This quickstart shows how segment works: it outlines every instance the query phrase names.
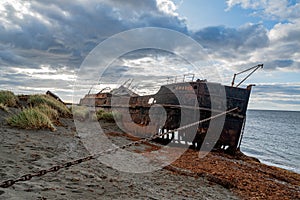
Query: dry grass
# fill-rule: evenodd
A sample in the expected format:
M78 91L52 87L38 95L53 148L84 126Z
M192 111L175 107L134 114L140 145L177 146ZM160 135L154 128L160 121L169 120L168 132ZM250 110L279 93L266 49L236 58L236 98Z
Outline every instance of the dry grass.
M24 109L19 113L8 118L7 121L9 125L20 128L25 129L49 129L53 131L56 130L53 124L59 125L59 117L71 117L72 115L70 109L65 105L61 102L50 96L40 94L42 95L33 95L29 96L28 101L29 107ZM14 94L10 92L6 92L4 96L8 99L10 99L5 102L12 102ZM5 109L5 103L2 107Z
M28 99L28 103L32 105L33 106L45 105L45 104L58 111L59 116L64 117L71 117L72 115L70 109L66 108L68 107L62 103L63 102L58 101L52 97L47 95L33 95Z
M56 130L49 117L41 111L38 107L33 107L35 108L28 108L24 109L18 114L8 118L7 121L9 125L20 128L25 129L51 129L49 130L54 131Z
M4 106L13 107L17 105L18 98L15 96L13 92L9 91L2 91L4 90L0 91L0 104L3 104Z

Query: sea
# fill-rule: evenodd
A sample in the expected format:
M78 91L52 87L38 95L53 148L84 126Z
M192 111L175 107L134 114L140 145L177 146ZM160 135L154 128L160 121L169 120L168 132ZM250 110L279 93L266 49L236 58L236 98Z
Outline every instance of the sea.
M246 124L241 145L241 151L250 156L258 158L262 163L286 169L300 174L300 112L296 111L280 111L258 110L248 110L247 113Z

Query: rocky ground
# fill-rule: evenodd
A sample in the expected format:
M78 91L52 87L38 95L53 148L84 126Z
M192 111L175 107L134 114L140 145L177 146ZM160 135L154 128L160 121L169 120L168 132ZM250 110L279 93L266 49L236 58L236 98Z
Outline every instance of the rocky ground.
M177 160L170 165L154 172L142 173L132 173L122 172L108 166L97 160L92 160L52 173L23 182L19 182L8 188L0 188L0 199L300 199L300 175L281 169L264 165L256 162L255 160L242 155L232 157L219 153L211 153L200 159L197 151L189 150ZM76 129L72 119L60 119L62 126L58 126L56 132L45 130L22 130L9 127L4 120L10 114L1 110L0 117L0 182L9 179L14 179L28 173L32 173L42 169L46 169L73 159L83 157L89 154L82 142L81 138L77 136ZM103 129L114 144L121 145L138 139L121 132L112 124L106 124ZM157 150L162 146L152 143L145 143L131 147L131 151L138 153ZM175 147L170 152L177 151Z

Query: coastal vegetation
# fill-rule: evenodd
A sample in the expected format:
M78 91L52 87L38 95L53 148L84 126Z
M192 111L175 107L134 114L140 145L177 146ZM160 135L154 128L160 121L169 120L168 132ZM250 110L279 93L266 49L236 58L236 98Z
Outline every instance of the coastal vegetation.
M51 130L51 131L55 131L56 129L53 124L49 117L49 116L46 115L48 114L52 116L54 112L44 106L43 109L45 111L47 108L48 110L46 114L42 112L41 108L37 107L29 107L31 108L26 108L24 109L19 113L8 118L7 121L9 125L20 128L25 129L40 129L47 128Z
M36 107L40 112L44 114L53 122L55 122L59 120L59 115L58 111L49 106L50 105L45 104L41 104Z
M69 118L73 115L76 119L83 120L88 119L90 112L88 108L84 106L73 106L71 111L65 104L49 95L43 94L28 95L24 95L19 99L13 92L7 91L0 91L0 109L8 112L10 107L16 107L16 111L6 119L7 123L11 126L20 128L25 129L49 129L55 131L56 129L54 125L59 125L59 117L65 117ZM113 123L117 119L121 119L121 113L116 112L105 111L101 109L95 112L95 114L93 118L98 121L109 122Z
M38 95L31 95L28 100L28 103L32 106L38 106L42 104L45 104L58 111L59 116L64 117L69 117L72 115L70 109L61 102L52 97L48 95L36 94Z
M115 111L109 112L104 111L104 110L101 109L96 112L96 117L98 121L100 120L108 122L115 122L115 120L121 119L121 114Z
M115 119L121 119L121 114L115 111L106 111L102 109L98 109L95 113L93 111L92 119L93 120L101 121L105 122L109 122L111 123L115 122ZM89 118L91 111L85 106L73 106L72 109L73 117L78 120L85 120Z
M9 91L7 91L1 90L0 93L0 104L2 104L4 106L12 107L17 106L17 103L18 99L13 92Z
M60 125L59 117L66 117L68 118L72 116L70 109L63 103L48 95L41 94L31 95L21 95L19 99L13 92L7 91L0 91L0 110L4 111L9 112L9 107L15 107L12 113L9 117L6 118L7 123L11 126L20 128L25 129L49 129L54 132L56 129L54 125Z

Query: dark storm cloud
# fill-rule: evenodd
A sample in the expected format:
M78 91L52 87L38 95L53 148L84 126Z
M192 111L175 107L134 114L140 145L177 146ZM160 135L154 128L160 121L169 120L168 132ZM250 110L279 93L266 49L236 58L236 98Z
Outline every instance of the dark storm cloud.
M15 9L12 5L7 4L5 7L7 15L6 19L16 26L16 28L10 28L1 25L0 38L0 44L8 46L13 50L0 50L1 59L0 62L7 65L11 64L24 65L33 67L37 67L42 64L49 64L54 66L58 63L73 67L78 67L89 52L100 42L112 35L132 28L150 26L169 28L189 35L202 45L209 53L218 58L224 58L240 60L249 58L249 53L261 48L267 47L270 43L266 30L262 24L248 24L238 28L231 28L223 26L204 28L194 33L188 32L185 21L173 15L168 15L159 10L154 0L148 1L125 1L115 0L113 1L87 1L89 2L76 1L69 3L62 1L31 1L28 10L33 13L22 14L21 18L17 15L19 11Z
M51 63L58 57L64 56L67 63L78 59L83 59L84 55L88 53L96 44L110 35L122 30L122 24L110 14L112 10L106 6L101 6L90 10L86 10L79 5L69 4L61 5L61 7L50 5L35 2L31 4L34 13L41 15L42 18L37 18L30 15L24 15L22 19L19 19L15 14L17 11L13 9L10 5L5 6L7 10L10 14L9 18L14 24L18 26L18 29L6 29L2 27L2 30L0 34L0 42L15 49L31 51L33 50L37 50L45 54L36 58L29 57L31 62L36 62L37 65L44 63L46 64ZM58 14L58 11L66 13L66 16L60 16L63 14ZM118 30L113 30L112 26L118 27ZM78 66L79 62L69 64ZM11 54L12 60L14 55ZM33 52L35 55L37 52Z
M159 10L154 0L146 1L127 1L115 0L113 1L90 1L86 2L80 1L67 2L63 1L31 1L28 9L30 13L22 13L22 17L18 16L19 11L9 4L4 5L7 16L4 18L12 23L16 28L9 28L4 25L0 25L0 44L5 45L12 49L11 51L1 50L1 63L10 64L19 64L26 63L26 59L30 60L31 65L50 64L62 63L68 66L78 67L87 54L100 42L112 35L132 28L150 26L169 28L175 30L188 34L195 39L212 54L220 58L231 58L239 60L245 59L245 55L250 52L266 47L271 44L266 29L260 24L248 24L238 28L231 28L223 26L204 28L194 33L190 33L187 29L185 21L173 15L168 15ZM292 31L288 38L284 37L280 40L289 41L293 38L297 38L298 29ZM296 49L292 47L284 46L287 48L282 50L289 53L286 49ZM26 50L27 52L22 54L19 50Z
M78 66L87 54L100 42L112 35L131 28L149 26L163 27L181 31L186 31L186 27L182 20L174 16L169 16L159 11L154 0L149 1L90 1L86 2L78 1L69 2L61 1L34 1L30 2L29 13L21 13L22 17L19 16L19 11L9 4L4 5L7 14L6 19L14 25L14 29L7 26L0 26L0 44L9 46L14 49L25 50L29 51L34 50L44 52L44 55L40 55L35 58L29 56L33 65L47 64L51 63L55 64L55 60L64 58L66 65ZM2 60L7 61L16 62L17 52L13 51L12 52L1 55ZM17 65L22 63L13 63Z
M0 49L0 63L5 66L18 65L23 65L24 61L24 58L20 57L22 56L16 55L13 51L2 49Z

